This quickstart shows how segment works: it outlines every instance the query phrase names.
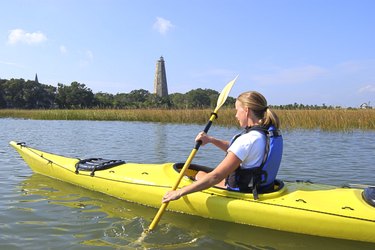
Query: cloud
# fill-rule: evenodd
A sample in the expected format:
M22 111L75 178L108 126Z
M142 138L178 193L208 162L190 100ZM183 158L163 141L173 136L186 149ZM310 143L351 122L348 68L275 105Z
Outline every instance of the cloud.
M94 55L92 51L91 50L87 50L85 51L86 57L87 59L91 61L94 59Z
M43 42L47 40L47 36L41 32L39 31L31 33L29 33L21 29L14 29L10 31L8 37L8 44L13 45L17 44L18 43L24 43L29 45L42 43Z
M61 54L67 54L68 50L67 50L66 46L62 45L59 47L59 49Z
M306 65L308 66L297 67L295 68L277 69L273 72L269 74L255 76L251 79L254 81L263 84L291 84L308 82L321 76L327 73L327 70L321 67L312 65Z
M371 92L369 93L375 92L375 85L373 84L369 84L365 86L360 88L358 91L358 93L367 93Z
M17 64L12 62L0 61L0 64L12 66L18 65Z
M90 50L85 50L84 53L83 58L80 62L80 67L87 67L93 62L94 58L94 53Z
M0 65L1 64L14 67L20 68L24 68L24 66L17 63L4 61L0 61Z
M371 60L358 60L346 61L341 63L337 65L336 69L346 73L346 74L351 73L358 74L368 70L369 71L373 72L373 70L375 66L375 60L373 59L369 59Z
M171 28L175 27L170 21L161 17L157 17L155 23L153 24L153 28L159 32L160 34L165 35Z

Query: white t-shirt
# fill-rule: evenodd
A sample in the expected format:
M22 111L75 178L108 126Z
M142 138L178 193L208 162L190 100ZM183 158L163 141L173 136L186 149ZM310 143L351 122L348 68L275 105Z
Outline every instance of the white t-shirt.
M240 165L242 169L258 167L261 165L265 154L266 137L264 134L258 131L251 131L238 137L232 144L228 149L227 152L231 152L235 154L242 162Z

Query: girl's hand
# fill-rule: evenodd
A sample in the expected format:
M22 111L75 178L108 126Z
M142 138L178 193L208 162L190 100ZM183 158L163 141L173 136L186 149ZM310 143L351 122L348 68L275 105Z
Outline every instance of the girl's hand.
M206 144L211 142L211 137L209 136L204 132L200 132L196 137L195 140L196 142L200 141L203 143L201 144L202 146L206 145Z
M162 201L164 203L175 200L177 200L182 197L181 192L182 191L178 190L172 191L174 190L170 191L169 191L163 196Z

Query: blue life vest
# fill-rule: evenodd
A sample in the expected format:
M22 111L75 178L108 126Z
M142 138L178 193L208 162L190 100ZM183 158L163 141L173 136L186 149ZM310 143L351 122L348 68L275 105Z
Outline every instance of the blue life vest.
M234 138L232 142L242 134L255 130L265 134L266 136L265 155L262 164L258 167L247 169L242 169L238 167L235 172L228 176L227 180L228 190L237 190L243 192L252 192L255 199L258 199L258 192L266 192L269 190L273 189L275 179L281 163L283 148L283 139L280 131L273 126L266 128L258 126L248 128L242 133Z

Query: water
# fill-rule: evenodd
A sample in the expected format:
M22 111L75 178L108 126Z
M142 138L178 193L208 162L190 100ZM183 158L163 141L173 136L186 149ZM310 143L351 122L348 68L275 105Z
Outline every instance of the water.
M133 122L57 121L43 121L8 119L0 119L1 132L0 137L0 249L79 249L84 248L111 249L115 248L136 249L312 249L323 246L327 249L374 249L374 244L332 239L282 232L223 222L175 213L166 212L156 230L140 242L138 240L144 229L148 227L156 213L156 209L130 203L77 187L33 173L8 144L11 140L27 142L28 145L47 151L78 158L101 157L144 163L179 162L185 161L194 145L195 135L204 127L195 125L181 125ZM352 183L375 185L374 171L375 147L373 140L375 132L356 131L349 133L332 133L316 131L300 131L284 131L285 150L279 177L288 180L302 179L322 183L341 185ZM223 158L223 152L208 144L199 150L193 162L214 167ZM209 134L222 138L229 138L238 130L234 128L224 128L213 126Z

